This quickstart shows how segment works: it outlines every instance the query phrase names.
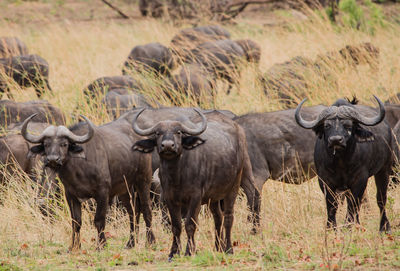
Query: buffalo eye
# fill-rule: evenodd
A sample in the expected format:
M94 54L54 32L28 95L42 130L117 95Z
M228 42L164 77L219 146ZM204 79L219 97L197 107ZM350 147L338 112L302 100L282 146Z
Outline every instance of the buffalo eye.
M68 144L64 142L65 143L61 143L60 146L63 147L67 147Z
M181 135L183 133L179 130L177 131L176 132L177 135Z
M330 129L331 127L332 126L328 123L325 123L324 126L325 129Z

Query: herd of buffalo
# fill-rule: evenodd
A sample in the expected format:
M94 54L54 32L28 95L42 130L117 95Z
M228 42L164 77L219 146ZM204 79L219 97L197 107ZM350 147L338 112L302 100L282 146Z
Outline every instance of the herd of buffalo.
M4 133L0 140L0 162L3 166L0 182L4 184L19 167L41 186L37 202L43 214L49 214L48 198L57 196L57 176L63 185L72 220L72 250L80 248L81 206L87 199L94 199L96 206L94 221L98 234L98 249L106 244L105 229L107 209L116 199L128 210L130 225L130 235L126 248L134 247L141 213L145 221L147 240L151 244L156 241L152 229L152 199L162 211L164 223L171 225L173 239L169 261L182 249L180 239L183 217L187 238L186 255L191 255L196 249L194 237L201 205L206 204L213 215L215 226L215 245L217 250L232 253L231 231L234 218L234 205L240 187L245 192L250 212L248 218L252 225L251 233L256 234L260 226L260 209L263 185L268 179L300 185L317 174L320 187L326 198L328 227L336 227L336 211L343 194L346 198L348 207L346 219L348 223L359 223L359 211L369 177L374 176L377 189L377 202L380 209L380 232L390 232L390 226L385 210L388 188L392 173L399 156L396 135L400 135L400 106L390 100L385 105L375 96L380 108L359 105L357 100L338 99L331 107L322 105L303 107L305 99L295 108L291 108L298 98L307 96L308 80L306 74L311 72L332 86L336 84L335 74L329 68L339 62L356 69L358 65L368 64L372 72L379 69L379 49L367 42L317 56L315 60L300 56L283 63L276 64L258 78L267 95L277 94L288 109L274 112L254 113L238 116L227 110L172 107L164 107L148 98L139 82L129 75L133 71L147 75L151 72L166 84L163 92L175 105L179 95L193 98L200 102L212 98L215 93L215 82L220 79L227 81L227 94L234 87L238 87L240 68L247 62L257 65L261 57L261 47L251 39L231 40L229 31L219 26L201 26L182 30L173 37L170 48L156 42L134 47L123 66L122 76L108 76L97 79L82 91L89 103L96 97L115 120L97 127L83 115L84 121L67 128L65 117L60 110L44 100L20 103L12 101L12 80L23 88L33 86L39 99L43 93L52 91L49 84L49 64L39 55L29 55L27 46L16 37L0 37L0 92L7 95L11 100L0 100L0 124ZM179 64L182 69L177 73L171 73Z

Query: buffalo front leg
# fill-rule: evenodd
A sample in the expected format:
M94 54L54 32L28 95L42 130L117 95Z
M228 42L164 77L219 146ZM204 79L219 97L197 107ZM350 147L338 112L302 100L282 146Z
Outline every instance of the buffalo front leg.
M222 244L222 237L223 239L222 232L222 213L220 205L220 201L215 202L209 204L211 205L209 207L212 213L214 221L215 227L215 243L216 249L217 251L221 251L225 249L224 248Z
M80 241L80 231L82 223L81 218L81 204L78 199L74 196L67 192L66 193L66 197L68 205L70 209L72 222L72 240L71 245L69 249L69 251L74 251L79 250L81 246Z
M379 207L380 211L381 218L380 221L380 232L385 232L390 233L391 229L391 227L388 219L386 215L385 207L387 199L387 191L389 180L389 175L388 170L382 170L382 171L375 175L375 181L377 189L377 193L376 195L377 199L377 203Z
M97 206L94 221L94 223L98 233L98 237L97 248L99 250L105 247L106 241L105 232L104 234L106 215L109 201L108 192L109 191L103 191L96 199Z
M329 188L329 186L325 184L322 180L319 180L319 184L321 189L325 196L327 212L327 218L328 216L327 223L327 228L331 228L336 229L337 225L336 220L336 215L338 208L338 195L334 190Z
M194 238L194 236L198 222L198 215L200 211L201 204L201 200L200 197L193 197L190 202L189 204L188 211L186 217L185 224L185 228L187 235L187 240L188 238L186 249L185 256L189 256L195 253L196 248Z
M359 224L359 212L361 204L367 185L367 179L361 181L356 183L357 184L352 187L351 188L351 194L346 195L348 208L346 216L346 221L349 225L354 223Z
M172 261L172 259L175 255L180 253L181 247L180 237L182 228L181 221L182 217L181 216L181 207L178 205L174 204L171 200L167 200L166 202L170 214L172 230L173 238L173 240L169 256L168 261Z

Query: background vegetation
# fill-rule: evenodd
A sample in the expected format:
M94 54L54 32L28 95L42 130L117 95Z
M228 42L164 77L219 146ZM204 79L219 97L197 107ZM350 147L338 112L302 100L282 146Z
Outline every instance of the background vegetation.
M199 252L193 257L178 257L171 263L166 263L172 235L162 228L159 210L154 210L154 228L157 240L156 245L149 247L145 245L144 235L140 233L138 245L129 251L123 248L128 236L128 219L122 212L113 207L110 211L106 229L109 245L100 253L95 250L95 229L93 225L93 213L87 210L83 213L82 250L78 253L67 253L71 232L69 211L62 198L52 218L43 218L34 203L36 187L21 173L16 172L0 189L0 270L125 270L133 268L169 270L206 269L258 269L387 270L400 269L400 187L390 189L387 210L393 229L392 235L382 235L378 233L379 213L375 199L376 190L372 178L368 190L369 203L361 211L361 226L350 230L342 226L337 233L325 231L326 212L323 197L315 178L302 185L290 185L268 180L263 191L261 234L250 235L250 226L246 219L248 213L243 195L237 201L233 231L235 255L224 255L214 250L212 217L203 210L196 238ZM278 110L282 108L277 100L266 98L256 78L273 65L299 55L315 59L318 55L352 44L368 41L381 49L379 72L372 73L368 66L361 66L356 69L343 65L330 67L338 78L339 90L310 77L309 104L331 104L339 97L356 95L363 104L373 105L371 98L373 94L384 100L400 90L400 28L396 6L388 6L376 13L369 2L354 4L354 0L343 0L340 8L344 14L341 23L334 25L321 13L307 13L307 18L292 11L249 10L227 27L235 38L252 38L262 46L262 56L260 67L248 66L243 69L239 87L229 95L225 94L226 85L219 82L215 108L228 109L237 114ZM107 75L120 75L123 62L133 46L157 41L167 46L173 35L186 25L175 25L165 20L144 19L120 20L94 0L78 1L66 1L60 7L54 1L26 3L2 3L6 8L1 16L0 36L17 36L26 42L31 52L42 56L50 62L50 83L55 91L54 95L46 94L44 98L62 109L68 116L75 112L76 105L80 103L79 110L99 125L110 120L104 110L100 112L82 103L82 89L96 78ZM134 75L145 85L143 91L157 97L168 106L160 93L161 81L153 77ZM16 88L14 94L19 102L35 99L34 90L25 91ZM339 225L343 225L345 206L341 206L338 216ZM183 105L193 105L189 99ZM360 28L354 22L362 22Z

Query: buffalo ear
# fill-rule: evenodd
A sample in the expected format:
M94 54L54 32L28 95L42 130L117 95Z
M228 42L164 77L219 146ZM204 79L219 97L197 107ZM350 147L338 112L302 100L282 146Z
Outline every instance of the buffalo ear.
M41 145L36 145L31 147L27 155L28 160L29 159L33 157L38 154L42 154L44 152L44 148L43 144L39 144Z
M356 139L358 140L356 141L360 143L365 142L370 142L375 140L374 134L371 132L363 128L357 124L355 128L354 134Z
M323 124L320 124L316 126L313 129L313 130L320 140L322 138L324 131L324 129Z
M135 142L136 143L132 146L132 150L134 151L137 151L145 153L149 153L153 151L156 145L156 141L153 139L145 139L147 140L142 140Z
M182 138L182 144L185 149L192 149L196 147L205 143L205 140L201 139L200 137L194 136L187 136Z
M68 153L70 157L76 158L80 158L85 159L86 157L84 150L82 147L76 144L70 144L69 146Z

